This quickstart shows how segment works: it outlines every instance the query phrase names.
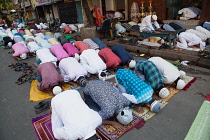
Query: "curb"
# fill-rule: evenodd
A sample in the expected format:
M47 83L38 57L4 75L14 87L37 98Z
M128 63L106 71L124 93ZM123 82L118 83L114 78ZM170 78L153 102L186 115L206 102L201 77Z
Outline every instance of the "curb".
M210 68L210 61L209 59L205 59L198 56L198 52L196 51L183 50L180 52L176 52L172 49L161 49L160 51L158 47L149 46L145 45L138 46L134 46L126 44L121 44L116 40L112 41L108 41L105 39L103 39L103 42L108 46L112 47L111 46L121 45L124 46L127 51L137 53L144 54L148 55L152 57L153 56L157 56L174 61L176 60L180 60L180 62L185 60L189 61L192 65L200 66L206 68Z

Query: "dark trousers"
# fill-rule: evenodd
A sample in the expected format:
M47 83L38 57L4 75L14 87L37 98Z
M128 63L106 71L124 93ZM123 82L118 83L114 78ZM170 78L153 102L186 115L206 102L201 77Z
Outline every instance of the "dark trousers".
M85 102L88 106L89 108L95 110L93 111L99 112L100 110L100 108L96 102L92 99L90 95L84 94Z

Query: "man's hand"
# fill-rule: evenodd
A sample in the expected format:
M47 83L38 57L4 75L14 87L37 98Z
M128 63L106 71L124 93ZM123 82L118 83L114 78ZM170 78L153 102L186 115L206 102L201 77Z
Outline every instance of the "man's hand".
M113 127L117 129L123 130L124 129L123 125L118 122L113 121L112 124Z
M154 33L161 33L159 31L155 31L154 29Z

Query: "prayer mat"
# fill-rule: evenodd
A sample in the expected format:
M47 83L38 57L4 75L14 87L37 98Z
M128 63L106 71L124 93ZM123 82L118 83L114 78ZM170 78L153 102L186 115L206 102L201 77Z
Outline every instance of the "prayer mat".
M113 127L109 125L102 125L97 128L97 131L100 137L104 140L115 140L117 139L127 132L133 129L133 128L140 129L146 122L140 117L134 113L133 114L133 121L129 124L123 127L125 128L121 130L118 130ZM39 140L55 140L54 136L53 135L51 122L51 118L50 114L49 114L35 118L32 119L32 124Z
M186 84L184 88L182 89L185 91L190 87L192 83L194 83L197 79L198 78L187 76L186 76L182 79L184 80Z
M37 80L33 80L31 84L30 93L30 99L28 100L35 102L41 101L47 99L51 98L54 96L50 96L49 93L48 93L41 91L38 90L37 83L38 81ZM68 84L64 84L66 85L62 85L62 89L65 90L70 90L71 88L69 87L72 87Z
M141 117L146 121L154 116L156 113L151 111L150 110L148 107L143 107L143 111L145 112L142 113L138 112L133 109L131 110L134 112L140 117ZM169 103L163 100L157 100L161 105L161 109L167 105Z
M197 115L192 125L191 126L189 131L184 140L209 140L210 138L210 132L209 134L210 126L210 102L208 101L204 101L200 109L199 110Z

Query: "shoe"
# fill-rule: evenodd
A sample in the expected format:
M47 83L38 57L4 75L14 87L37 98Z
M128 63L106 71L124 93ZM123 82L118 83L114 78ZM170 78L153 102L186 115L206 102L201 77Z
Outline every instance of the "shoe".
M39 104L33 107L36 109L38 109L44 106L47 102L46 101L42 101L38 103Z
M106 72L106 76L105 80L107 80L115 77L116 76L110 73L111 72Z
M48 102L41 107L40 108L35 110L35 113L38 114L42 112L50 109L50 102Z

